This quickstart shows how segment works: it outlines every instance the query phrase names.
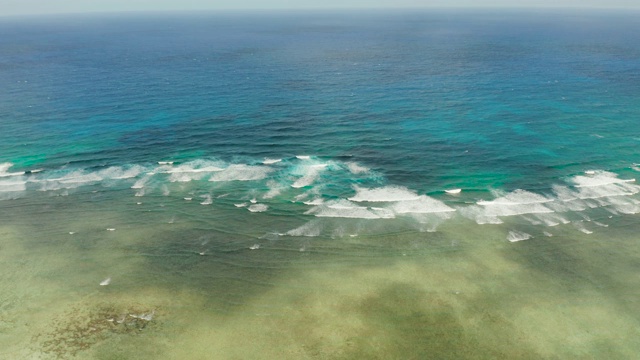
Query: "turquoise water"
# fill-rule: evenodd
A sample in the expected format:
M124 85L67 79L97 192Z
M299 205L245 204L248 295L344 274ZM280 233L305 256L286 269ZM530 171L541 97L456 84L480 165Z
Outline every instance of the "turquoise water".
M152 14L1 19L0 50L0 172L1 254L6 270L0 279L0 341L8 358L429 358L628 358L637 352L637 234L640 209L639 103L640 43L636 13L546 12L436 12Z

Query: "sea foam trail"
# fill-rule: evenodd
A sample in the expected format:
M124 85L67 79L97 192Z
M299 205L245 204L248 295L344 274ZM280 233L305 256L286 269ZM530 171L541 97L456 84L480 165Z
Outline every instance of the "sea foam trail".
M533 238L530 234L518 231L510 231L507 236L507 240L510 242L517 242L527 240Z
M157 168L154 172L161 173L165 173L170 174L169 179L170 182L188 182L196 180L200 180L212 173L224 170L219 162L201 160L197 160L178 165L173 167L173 163L168 163Z
M8 172L8 170L14 165L11 163L8 162L4 163L0 163L0 178L4 177L19 176L23 175L26 173L24 172Z
M369 208L357 205L347 200L342 199L340 200L335 200L326 202L307 211L305 214L311 214L317 217L328 217L349 218L372 219L380 219L384 218L389 219L394 217L393 211L381 208Z
M401 201L394 203L390 208L394 213L399 214L415 213L419 214L438 213L455 212L456 210L448 206L441 201L423 195L418 197L417 199Z
M374 188L373 189L365 188L355 187L356 193L353 197L348 198L348 200L358 202L387 202L410 201L420 199L420 196L416 193L404 187L394 186L386 186L388 187Z
M502 194L496 192L497 198L491 201L478 201L476 205L472 205L460 210L464 216L474 219L479 224L498 224L502 223L501 217L505 217L530 214L547 214L555 212L545 205L554 201L541 195L519 189L510 193Z
M295 181L291 186L294 188L300 188L309 186L314 183L322 171L323 171L327 168L328 164L315 164L311 165L306 165L301 168L302 176Z
M21 180L11 179L9 180L0 180L0 192L21 192L26 190L26 186L27 182L26 180Z
M209 180L215 182L238 181L253 181L265 179L273 170L273 169L267 166L255 166L240 164L235 165L230 165L226 168L213 175Z
M243 208L252 212L268 212L277 204L287 203L291 213L303 214L316 217L315 228L320 227L329 234L339 230L331 228L342 222L322 218L336 218L374 220L404 218L411 227L433 232L439 224L452 218L458 213L481 224L501 224L508 217L517 217L535 226L548 227L571 223L582 232L592 231L583 226L593 211L604 210L614 215L640 213L640 188L634 179L622 179L615 173L598 170L589 170L551 185L551 189L544 195L521 189L509 192L493 191L493 199L477 201L467 205L457 202L455 206L436 197L421 195L416 191L402 186L354 186L350 184L384 184L384 178L355 163L335 161L320 162L313 157L296 161L290 159L275 166L266 165L262 162L232 163L216 160L195 160L179 164L170 163L138 165L134 164L88 169L66 167L26 174L11 171L12 163L0 163L0 200L21 198L33 190L52 191L63 190L56 195L69 195L67 190L83 186L123 187L132 189L131 195L142 196L157 194L195 200L201 193L200 204L218 207ZM228 196L228 200L213 201L213 191ZM208 180L218 183L214 187Z

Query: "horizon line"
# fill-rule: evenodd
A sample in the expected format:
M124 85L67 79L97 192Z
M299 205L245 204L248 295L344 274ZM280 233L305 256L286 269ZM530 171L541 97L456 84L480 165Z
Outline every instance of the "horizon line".
M636 6L599 6L595 5L579 6L551 6L545 5L541 6L531 5L521 6L517 5L499 6L448 6L433 5L429 6L386 6L364 7L320 7L316 6L302 7L236 8L231 7L227 8L151 9L95 10L57 11L35 13L23 12L9 13L5 12L0 15L0 18L23 17L56 16L72 15L127 14L155 14L204 12L209 13L228 13L232 12L236 13L279 12L308 12L312 11L325 12L356 11L374 11L387 10L410 11L447 10L453 10L457 11L464 10L472 11L483 10L529 10L542 11L546 10L553 11L578 11L601 10L610 11L623 10L640 11L640 5Z

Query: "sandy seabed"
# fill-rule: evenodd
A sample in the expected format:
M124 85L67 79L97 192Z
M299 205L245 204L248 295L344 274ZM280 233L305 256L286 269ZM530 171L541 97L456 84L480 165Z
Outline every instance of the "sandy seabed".
M274 219L265 214L249 214L254 221L250 230L230 221L217 226L168 205L160 207L150 201L140 205L128 199L105 199L99 207L92 201L71 203L68 197L49 198L46 204L29 198L6 203L2 216L8 219L0 228L0 357L10 359L391 359L588 358L629 359L640 351L638 254L640 250L636 233L638 216L632 215L613 218L606 230L588 235L569 225L554 226L552 238L535 232L530 240L508 242L511 224L481 225L462 219L445 223L434 232L402 231L373 235L321 237L265 236L260 224L269 229ZM361 227L378 220L359 220Z

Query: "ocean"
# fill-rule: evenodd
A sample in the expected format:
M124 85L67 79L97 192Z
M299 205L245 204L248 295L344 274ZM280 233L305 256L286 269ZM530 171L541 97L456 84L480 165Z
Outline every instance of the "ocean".
M628 359L640 353L640 185L640 25L637 11L526 10L396 10L392 11L238 12L93 14L0 18L0 341L0 359Z

